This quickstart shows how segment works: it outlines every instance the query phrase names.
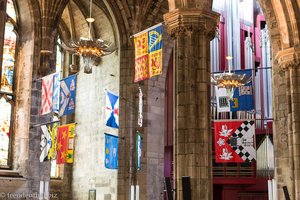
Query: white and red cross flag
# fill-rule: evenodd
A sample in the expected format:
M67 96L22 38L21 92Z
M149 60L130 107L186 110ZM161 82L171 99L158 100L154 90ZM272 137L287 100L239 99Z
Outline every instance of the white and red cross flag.
M52 103L53 85L53 76L56 74L51 74L42 78L42 93L41 97L42 99L42 103L40 113L42 115L47 114L51 112L52 112Z

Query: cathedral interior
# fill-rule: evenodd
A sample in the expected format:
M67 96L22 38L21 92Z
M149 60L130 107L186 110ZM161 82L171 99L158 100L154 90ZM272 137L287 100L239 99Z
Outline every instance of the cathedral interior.
M300 199L300 0L91 0L0 0L0 82L0 199L123 200L266 200ZM251 71L254 107L247 110L219 110L218 89L212 83L212 77L230 71L236 72L246 70ZM214 134L219 122L233 123L234 120L250 120L255 128L252 143L255 154L238 157L239 161L227 162L231 158L225 150L221 156L217 144L225 144ZM150 77L137 81L137 58L138 34L158 25L163 28L158 37L162 42L160 53L162 59L160 63L150 60L151 65L160 66L161 71ZM106 144L109 139L117 146L111 154ZM60 91L54 93L54 89L55 80L60 80ZM106 161L109 155L116 156L116 161ZM59 136L57 125L63 130ZM55 94L59 99L54 103ZM107 116L107 109L112 114ZM229 104L236 102L230 99ZM242 141L235 141L235 145Z

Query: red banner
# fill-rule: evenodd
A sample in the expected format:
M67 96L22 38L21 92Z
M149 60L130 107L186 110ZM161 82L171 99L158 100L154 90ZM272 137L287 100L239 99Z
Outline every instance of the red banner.
M51 112L52 110L52 102L53 84L53 78L54 74L50 74L42 78L42 94L41 99L42 97L42 102L40 114L43 115Z
M255 142L254 141L255 130L254 125L254 121L248 120L247 121L243 120L232 120L228 121L214 121L215 149L215 155L216 163L221 163L234 162L234 163L251 162L256 159L256 151L254 147Z
M57 164L64 164L66 160L66 157L68 145L68 138L69 126L67 125L63 126L59 126L57 130L58 131L57 136L57 144L56 146L57 150L57 154L56 158Z

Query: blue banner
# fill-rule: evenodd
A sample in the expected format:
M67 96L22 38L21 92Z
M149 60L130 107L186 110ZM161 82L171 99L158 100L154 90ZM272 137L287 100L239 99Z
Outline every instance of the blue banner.
M252 80L247 84L245 85L235 89L232 102L231 100L230 103L230 110L231 112L238 111L242 111L253 110L254 108L254 102L253 89ZM240 74L244 74L248 77L252 77L252 71L251 69L249 70L238 70L233 73Z
M142 138L140 132L137 132L136 139L136 150L137 160L136 158L137 162L137 170L141 170L141 163L142 147Z
M76 75L72 75L74 76L70 76L60 81L60 89L59 112L59 116L65 116L63 115L73 114L75 110L75 106L76 88Z
M118 136L116 136L105 133L105 167L109 169L118 169Z
M148 35L148 48L149 54L153 53L154 52L162 49L162 25L161 25L149 30Z
M54 112L58 112L59 110L59 94L60 88L59 73L57 73L53 75L53 86L52 103L52 111Z

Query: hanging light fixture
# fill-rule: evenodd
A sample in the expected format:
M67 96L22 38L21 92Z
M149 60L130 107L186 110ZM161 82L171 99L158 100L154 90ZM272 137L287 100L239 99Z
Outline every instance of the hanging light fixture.
M240 87L248 83L252 80L251 77L250 77L245 74L236 74L231 72L231 66L229 63L229 62L232 58L231 56L227 56L226 58L228 61L228 72L225 72L220 74L216 74L211 76L211 82L219 88L225 88L228 96L228 99L232 101L235 89L236 88Z
M82 56L84 64L84 72L89 74L92 73L92 66L96 64L102 56L105 56L110 54L116 50L115 46L111 43L111 42L100 39L93 39L91 35L91 28L92 24L95 20L92 16L92 0L90 0L90 10L89 17L85 19L89 23L88 29L88 33L89 37L87 38L82 38L81 37L79 41L73 41L73 40L68 44L63 43L62 46L65 50L69 51L72 53Z

